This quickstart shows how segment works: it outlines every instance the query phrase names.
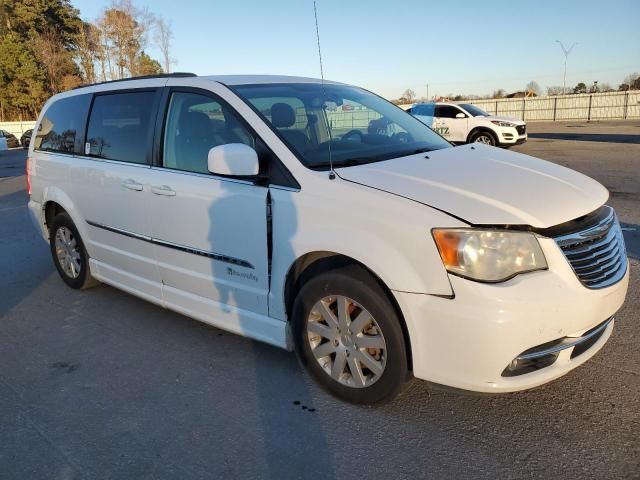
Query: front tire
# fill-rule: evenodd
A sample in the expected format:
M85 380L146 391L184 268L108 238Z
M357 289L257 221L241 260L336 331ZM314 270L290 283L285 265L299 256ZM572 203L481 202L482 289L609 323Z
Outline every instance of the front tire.
M361 267L351 264L318 275L304 284L295 300L293 310L293 330L296 349L301 362L318 383L331 393L342 399L353 403L370 404L390 399L402 390L409 378L407 352L400 320L384 291L372 276Z
M97 285L97 281L91 277L89 269L89 258L81 238L72 220L66 212L62 212L55 216L51 225L49 238L50 242L50 248L54 264L59 274L65 283L72 288L77 289L85 289Z
M479 131L474 133L470 139L470 143L479 143L487 145L496 146L497 144L497 140L494 134L488 131Z

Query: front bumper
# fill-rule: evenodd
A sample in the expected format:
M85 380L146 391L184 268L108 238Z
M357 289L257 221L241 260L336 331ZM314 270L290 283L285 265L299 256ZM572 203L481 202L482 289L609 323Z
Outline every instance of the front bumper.
M550 364L513 375L508 374L508 368L516 358L528 352L541 350L549 345L567 344L578 339L613 316L624 302L629 280L629 268L621 281L609 287L597 290L587 289L580 283L559 248L550 239L541 241L550 270L519 275L504 283L492 284L478 283L454 276L449 276L456 297L452 299L396 291L394 294L404 314L410 336L414 375L418 378L461 389L494 393L523 390L543 384L561 376L588 360L605 344L613 329L614 321L607 323L596 339L583 348L579 355L572 355L577 345L560 350Z
M527 142L527 133L520 134L515 127L500 127L496 128L496 132L498 139L498 143L501 145L511 145L509 146L518 145Z

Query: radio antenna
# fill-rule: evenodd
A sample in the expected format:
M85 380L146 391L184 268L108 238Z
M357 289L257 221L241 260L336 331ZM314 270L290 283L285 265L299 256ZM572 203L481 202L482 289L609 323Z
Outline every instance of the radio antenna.
M330 168L329 179L334 180L336 176L333 167L331 143L332 145L332 138L331 127L326 110L326 94L324 82L324 78L319 31L316 0L313 3L317 42L321 79L321 85L323 100L323 106L325 121L329 137L328 151L329 155L329 164Z

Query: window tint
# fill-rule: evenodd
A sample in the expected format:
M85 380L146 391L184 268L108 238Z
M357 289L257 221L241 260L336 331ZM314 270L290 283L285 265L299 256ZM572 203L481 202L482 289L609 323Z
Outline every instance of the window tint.
M153 117L152 116L155 91L100 95L95 96L90 116L87 134L87 140L90 144L90 155L101 158L141 164L146 163L151 151Z
M412 109L412 113L415 115L430 116L434 116L434 105L417 105Z
M254 138L242 125L235 114L227 107L216 101L211 97L199 94L182 92L174 92L171 97L164 134L163 165L168 168L200 173L208 173L208 153L210 149L216 146L233 143L242 143L255 148Z
M461 110L456 107L447 105L437 105L436 108L436 117L441 118L456 118L457 113L462 113Z
M85 121L90 99L90 95L77 95L58 100L49 106L42 119L35 137L34 148L38 150L67 153L81 153L82 138L84 131Z

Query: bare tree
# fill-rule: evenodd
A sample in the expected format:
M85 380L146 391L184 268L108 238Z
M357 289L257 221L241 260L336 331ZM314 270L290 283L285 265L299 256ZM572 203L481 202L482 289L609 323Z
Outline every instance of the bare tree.
M89 83L93 83L97 81L96 64L101 64L104 71L104 54L102 47L101 37L99 29L92 23L83 22L79 29L76 39L77 50L76 51L76 58L85 80Z
M493 98L497 99L501 99L505 97L506 93L504 89L498 89L493 92L492 97Z
M402 98L406 100L408 104L409 103L413 103L416 97L415 91L409 88L408 88L402 93Z
M610 84L605 82L602 82L602 83L598 85L600 93L601 92L609 92L614 91L614 90Z
M104 11L97 22L102 34L103 44L109 71L110 78L123 78L127 74L133 76L137 75L139 70L139 61L147 43L147 33L154 20L152 15L145 9L137 9L130 0L114 0L109 8ZM117 68L115 73L113 67Z
M624 83L628 85L632 85L637 81L640 76L637 72L635 72L631 74L626 76L624 79Z
M59 27L55 26L48 26L40 33L36 34L33 40L33 50L37 58L46 69L47 75L48 89L51 94L54 94L64 90L66 85L75 81L70 78L75 76L76 82L80 80L77 75L77 68L65 46L63 40L63 35Z
M161 52L163 59L163 65L165 73L170 73L172 64L176 62L170 56L171 45L173 36L170 22L166 22L162 17L157 17L154 23L155 30L154 35L154 42Z
M547 87L547 93L550 97L551 96L563 95L565 88L566 87L560 86L549 86L551 87Z
M540 85L536 82L534 81L530 81L526 86L526 96L539 96L541 93L541 89Z

